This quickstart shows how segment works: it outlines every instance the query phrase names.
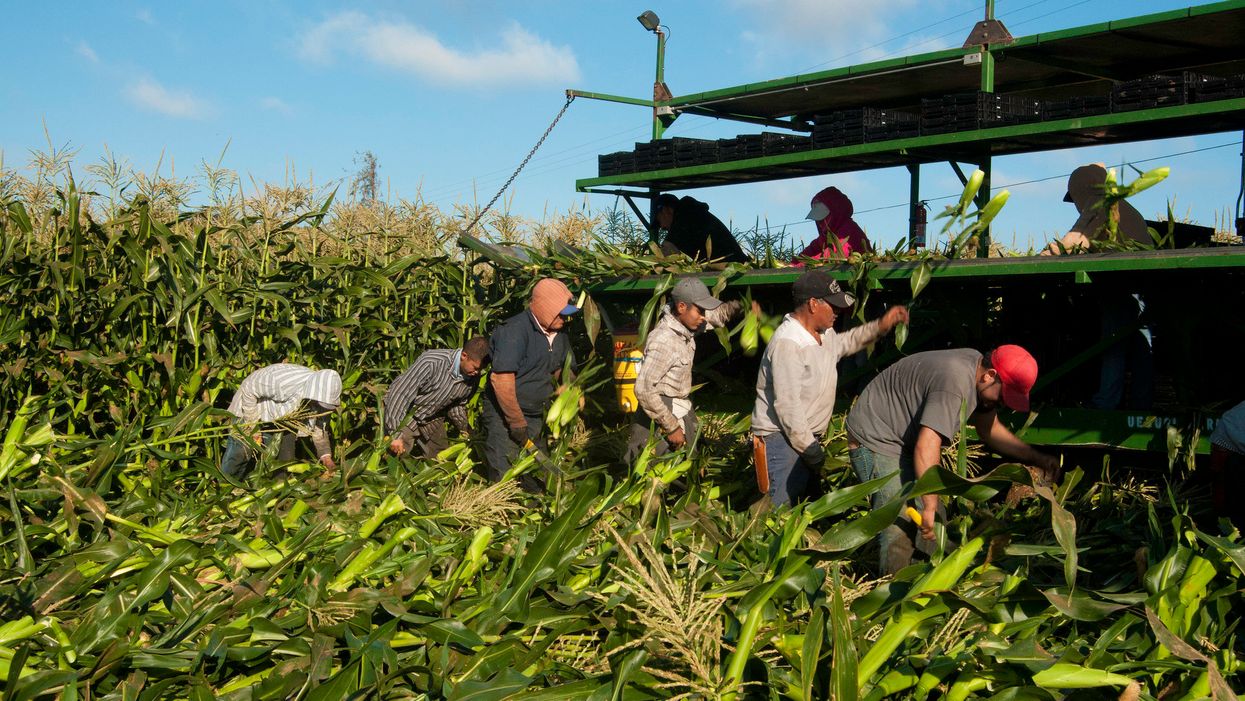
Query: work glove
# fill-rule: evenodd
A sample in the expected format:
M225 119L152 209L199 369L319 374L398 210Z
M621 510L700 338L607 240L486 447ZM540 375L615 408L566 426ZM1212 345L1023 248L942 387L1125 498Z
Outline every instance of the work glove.
M815 441L801 454L800 458L805 465L811 469L820 469L823 465L825 461L825 453L824 449L820 443Z
M513 442L520 446L524 446L528 442L527 425L525 424L515 426L510 426L508 429L508 435Z

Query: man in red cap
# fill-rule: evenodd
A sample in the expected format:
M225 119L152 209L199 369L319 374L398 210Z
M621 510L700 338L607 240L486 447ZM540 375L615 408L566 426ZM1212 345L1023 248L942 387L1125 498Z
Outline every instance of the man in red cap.
M572 302L571 292L562 281L546 277L535 285L528 308L509 318L493 332L489 342L489 354L492 360L492 368L481 416L485 431L486 475L494 483L503 477L520 448L529 440L538 441L558 376L569 353L569 342L564 329L567 317L580 311ZM527 491L542 491L544 485L526 474L520 482Z
M962 415L972 422L980 438L989 448L1014 460L1041 468L1047 475L1054 475L1060 463L1056 457L1038 451L1016 437L995 415L1000 403L1017 412L1029 411L1029 393L1038 376L1037 361L1021 346L1003 345L984 355L972 349L955 349L917 353L894 363L867 385L846 419L851 463L861 482L889 475L893 477L870 497L874 509L896 498L904 489L940 462L942 447L949 444L960 429ZM923 495L919 528L905 515L879 535L880 565L883 574L893 574L910 563L914 549L928 550L934 537L933 525L939 504L937 495Z

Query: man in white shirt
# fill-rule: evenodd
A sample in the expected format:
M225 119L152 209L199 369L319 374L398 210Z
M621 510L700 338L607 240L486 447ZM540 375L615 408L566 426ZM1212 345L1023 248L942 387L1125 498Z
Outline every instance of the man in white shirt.
M820 441L828 426L835 404L838 377L837 364L840 359L860 351L908 319L908 310L902 306L891 307L881 318L842 333L835 332L833 326L837 315L855 302L825 271L813 270L801 275L793 285L794 310L784 318L768 343L758 374L752 429L758 486L775 507L801 499L824 462L825 454Z

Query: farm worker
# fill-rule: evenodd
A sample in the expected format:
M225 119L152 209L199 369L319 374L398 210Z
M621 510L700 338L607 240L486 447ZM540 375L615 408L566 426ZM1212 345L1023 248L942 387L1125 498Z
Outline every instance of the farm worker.
M1108 216L1116 216L1121 237L1145 244L1153 243L1143 216L1127 201L1117 202L1111 215L1102 207L1103 193L1107 172L1103 164L1095 163L1079 167L1070 174L1064 201L1074 204L1080 216L1069 231L1058 243L1051 243L1042 255L1087 251L1093 247L1093 242L1104 240L1108 235ZM1131 408L1148 409L1153 401L1152 349L1150 331L1144 326L1139 326L1114 342L1102 352L1099 386L1090 403L1093 408L1107 410L1118 409L1123 401L1126 384L1126 371L1131 369ZM1141 297L1126 290L1113 289L1101 283L1095 283L1094 291L1099 310L1100 338L1104 339L1115 336L1129 327L1136 326L1145 306Z
M825 271L813 270L804 273L792 284L794 310L785 316L768 343L759 368L752 424L754 458L759 490L768 496L773 506L784 505L802 498L824 463L825 455L821 440L829 424L835 404L838 377L837 364L840 359L860 351L908 319L907 308L900 306L892 307L880 318L841 333L833 329L836 317L855 302Z
M481 336L476 336L467 341L462 348L428 350L421 354L414 363L391 384L383 398L383 415L385 430L391 435L390 450L396 455L406 454L417 446L424 458L432 458L448 447L445 420L450 420L464 437L470 432L465 405L478 387L477 379L488 357L488 340Z
M749 262L749 258L744 252L728 227L709 211L708 205L689 196L681 198L667 193L657 199L654 221L657 227L668 231L661 249L668 254L681 252L694 259L707 260L723 260L727 262Z
M634 460L649 440L651 424L655 424L665 438L655 446L655 455L665 454L671 448L678 449L696 435L698 423L690 397L692 385L692 365L696 347L696 335L721 326L742 315L743 307L739 301L724 302L714 297L700 279L688 277L681 280L674 286L669 304L663 308L659 320L646 338L643 359L636 377L635 392L642 411L636 414L627 451L627 461ZM754 311L759 313L759 306L754 303Z
M1144 218L1128 201L1118 201L1110 215L1102 206L1103 190L1108 175L1104 164L1094 163L1076 168L1070 175L1064 201L1074 204L1078 213L1078 218L1069 231L1060 241L1052 243L1043 251L1043 255L1059 254L1063 250L1071 252L1090 250L1094 241L1102 241L1107 237L1109 216L1116 217L1121 238L1144 244L1153 244Z
M251 432L255 442L267 445L274 437L279 437L279 460L293 460L297 436L310 437L319 461L327 468L326 477L332 475L335 469L326 417L339 407L342 382L337 372L332 370L315 370L297 364L281 363L261 368L243 379L227 410ZM242 475L250 466L255 455L244 439L232 434L227 442L221 466L222 473L231 476Z
M534 442L540 438L547 409L563 365L570 352L569 341L564 329L568 317L580 311L572 302L571 292L563 282L549 277L538 281L532 292L528 308L509 318L493 332L489 342L492 367L482 411L486 442L485 451L487 477L495 483L501 479L520 450L530 440ZM543 491L543 484L526 474L520 482L527 491Z
M887 368L868 384L849 413L846 422L851 464L861 482L889 475L891 479L870 497L873 509L887 503L940 462L942 447L952 441L961 426L961 412L971 421L985 444L998 453L1037 467L1053 478L1059 464L1056 457L1039 452L1019 439L995 417L1000 403L1017 412L1029 411L1029 393L1038 376L1036 359L1020 346L1003 345L984 355L973 349L952 349L912 354ZM881 573L891 575L909 564L917 543L913 524L906 515L879 534ZM934 536L933 524L939 503L937 495L922 496L920 531L923 549L927 549Z
M831 186L823 189L814 196L811 202L811 208L805 219L816 221L818 235L799 255L799 257L846 259L854 250L864 253L872 251L872 247L861 227L852 219L853 205L850 199L836 187Z
M1211 446L1210 465L1213 504L1217 515L1229 517L1238 529L1245 529L1245 504L1242 500L1242 495L1245 491L1245 401L1223 414L1218 421L1210 438Z

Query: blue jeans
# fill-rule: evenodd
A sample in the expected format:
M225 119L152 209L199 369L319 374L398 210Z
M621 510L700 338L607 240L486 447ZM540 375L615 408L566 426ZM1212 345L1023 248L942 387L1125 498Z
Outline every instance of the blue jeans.
M810 479L810 472L806 464L802 461L798 452L794 449L781 432L775 432L763 437L766 453L765 457L769 481L769 489L767 493L773 507L782 506L801 500L806 493Z
M221 470L225 475L233 477L242 477L249 472L258 454L250 447L249 441L232 434L227 440L221 463ZM265 447L275 440L280 440L278 459L282 461L288 461L293 460L296 446L296 434L289 431L282 431L274 432L270 430L261 432L260 444Z
M1126 389L1126 373L1131 373L1129 409L1149 409L1153 403L1153 354L1149 329L1143 326L1118 339L1102 352L1099 388L1090 401L1094 409L1109 410L1120 408ZM1139 296L1117 292L1102 292L1100 299L1100 338L1105 339L1136 323L1145 306Z
M911 485L915 480L915 470L911 456L897 457L877 453L864 446L849 450L849 456L853 469L859 479L863 482L889 475L889 479L870 496L870 507L875 509L899 497L906 485ZM881 574L893 574L910 564L914 551L919 550L928 554L933 550L934 543L919 536L915 525L906 513L901 512L899 520L885 529L878 535L879 555L879 569ZM938 510L942 512L941 504Z

